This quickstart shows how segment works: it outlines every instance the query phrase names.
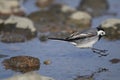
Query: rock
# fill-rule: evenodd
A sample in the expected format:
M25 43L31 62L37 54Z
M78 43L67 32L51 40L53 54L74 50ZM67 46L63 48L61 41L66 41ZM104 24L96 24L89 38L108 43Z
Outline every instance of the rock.
M54 0L37 0L36 5L41 8L44 8L51 5L52 4Z
M80 27L82 24L83 27L87 27L91 25L92 18L88 13L80 11L77 11L73 13L69 16L70 20L69 18L70 23L74 23L79 25Z
M115 59L111 59L110 62L113 64L119 63L120 61L120 59L114 58Z
M25 42L26 38L26 37L19 34L14 33L10 33L9 32L5 33L2 33L1 39L0 40L3 42L8 43L12 43L21 42Z
M64 4L64 5L61 6L61 11L65 13L68 12L75 12L77 10L74 8L69 6Z
M108 19L102 22L101 26L104 28L113 28L117 29L114 27L118 27L114 25L119 24L120 24L120 19L112 18L110 19Z
M120 19L110 18L112 19L108 19L104 21L101 23L101 27L104 28L104 29L106 33L106 38L109 40L119 40L120 38L119 34L120 36Z
M6 21L5 19L4 24L15 24L16 22L16 27L19 28L26 29L30 29L32 31L30 32L35 32L36 31L36 27L35 29L33 22L29 19L24 17L15 16L14 15L10 16Z
M4 16L7 15L15 14L16 15L25 15L24 11L20 5L20 1L16 0L0 0L0 5L1 3L0 8L0 15Z
M36 27L35 29L33 22L29 19L24 17L12 16L14 15L11 16L8 18L2 21L2 23L0 25L0 36L1 34L0 40L3 42L11 43L16 42L23 42L29 40L30 40L38 35L36 33Z
M62 4L54 4L50 6L49 9L56 12L57 13L66 13L75 12L77 10L75 8L68 6L70 5Z
M51 63L51 61L49 60L45 60L43 63L46 65L50 65Z
M33 57L29 56L17 56L13 57L9 58L11 59L6 59L2 62L6 69L11 69L15 71L23 72L23 73L32 71L37 70L38 70L40 66L40 62L38 58Z
M45 76L43 76L35 72L28 72L28 73L16 75L12 77L4 79L2 80L55 80L53 78Z
M92 15L94 17L102 15L106 13L109 8L109 5L107 0L82 0L77 8L78 10L85 11Z

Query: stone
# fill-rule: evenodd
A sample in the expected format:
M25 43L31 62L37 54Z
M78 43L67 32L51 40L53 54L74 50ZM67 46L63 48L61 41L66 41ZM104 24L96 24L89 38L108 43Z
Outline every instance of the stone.
M16 16L13 15L11 16L6 19L1 20L0 29L0 33L1 37L0 40L3 42L11 43L16 42L24 42L28 40L30 40L37 36L36 28L34 26L33 22L29 19L24 17Z
M109 9L109 5L107 0L81 0L79 6L76 8L79 10L87 12L93 16L94 17L100 16L108 12L106 11Z
M115 64L120 62L120 59L114 58L110 60L109 61L113 64Z
M50 77L44 76L41 75L36 72L30 72L23 74L15 75L9 78L3 79L4 80L54 80L54 79Z
M46 65L50 65L52 63L51 60L45 60L43 63Z
M25 15L23 8L20 6L20 1L16 0L0 0L0 4L3 4L1 5L0 6L0 15L4 16L7 15L15 14L16 15L22 15L20 16Z
M70 22L68 23L74 23L79 25L80 27L82 24L83 27L87 27L91 25L92 18L88 13L80 11L77 11L73 13L69 16L69 20Z
M4 21L4 24L15 24L16 22L16 27L18 28L27 29L27 28L31 30L31 32L35 32L36 31L36 27L35 29L33 22L29 19L24 17L22 17L11 15L8 19Z
M36 5L41 8L44 8L49 6L55 1L53 0L37 0Z
M40 60L37 58L29 56L16 56L12 57L8 59L6 59L2 62L5 67L5 69L9 69L20 72L24 73L36 70L38 70L40 66Z
M111 19L104 20L101 24L100 26L105 30L106 34L106 39L111 40L119 40L120 38L119 34L120 36L120 19L114 18L109 18Z

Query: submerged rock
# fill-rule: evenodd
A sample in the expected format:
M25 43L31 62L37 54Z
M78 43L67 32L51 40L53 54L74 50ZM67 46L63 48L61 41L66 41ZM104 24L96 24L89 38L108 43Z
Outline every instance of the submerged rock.
M0 36L1 34L0 40L3 42L9 42L7 43L16 42L23 42L27 40L29 40L35 37L36 37L37 33L36 35L36 28L35 28L33 23L30 19L22 17L14 16L13 15L11 16L5 20L2 21L0 25Z
M16 56L14 57L9 58L11 59L6 59L2 62L5 67L5 69L12 69L12 70L25 73L26 72L35 71L33 70L38 70L40 66L40 62L38 58L33 57L29 56Z
M104 29L106 33L106 38L109 40L119 40L120 38L119 34L120 36L120 19L110 18L112 19L108 19L104 21L101 23L101 27L104 28Z
M83 0L79 3L81 4L76 8L79 10L85 11L89 13L93 16L96 17L94 16L99 16L105 14L109 8L109 5L107 0Z
M4 79L2 80L55 80L53 78L45 76L43 76L35 72L30 72L28 73L16 75L12 77Z
M8 55L0 54L0 58L8 57Z
M120 59L114 58L115 59L111 59L110 62L113 64L119 63L120 61Z
M52 63L51 60L45 60L43 63L46 65L50 65Z

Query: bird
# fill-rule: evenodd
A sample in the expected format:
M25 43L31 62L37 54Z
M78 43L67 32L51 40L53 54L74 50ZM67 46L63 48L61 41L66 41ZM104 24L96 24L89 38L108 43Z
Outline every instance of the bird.
M101 54L99 55L101 56L105 56L109 54L102 54L107 52L107 50L101 50L93 47L95 43L99 41L102 37L106 35L106 34L103 28L101 27L97 27L95 28L91 28L81 31L72 33L71 35L65 38L60 38L48 37L48 39L54 40L58 40L70 42L70 43L79 48L84 49L89 48L90 49L95 53Z

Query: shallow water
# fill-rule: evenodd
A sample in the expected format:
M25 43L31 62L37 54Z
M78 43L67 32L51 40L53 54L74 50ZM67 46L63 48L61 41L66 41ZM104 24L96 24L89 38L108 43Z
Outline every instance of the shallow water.
M32 40L27 42L21 43L8 43L10 44L0 42L0 54L4 55L8 55L8 57L7 56L3 57L0 57L0 80L4 78L7 78L12 76L16 74L17 73L11 70L5 70L4 67L1 62L5 59L13 56L23 55L27 55L39 58L41 63L41 67L40 68L37 72L42 75L51 77L57 80L73 80L78 76L86 75L90 75L94 72L95 72L100 68L104 68L108 69L108 71L95 74L94 76L95 80L119 80L120 78L120 63L114 64L110 63L109 60L116 58L120 59L120 40L111 41L104 38L102 39L98 42L95 45L96 48L104 49L108 50L109 55L107 56L99 57L99 55L94 53L89 49L80 49L66 42L62 41L48 40L50 41L44 42L40 42L38 38L36 38ZM94 18L93 21L92 25L93 27L97 26L104 20L110 18L120 18L120 1L118 0L108 0L110 4L110 8L109 11L112 12L117 12L117 14L116 16L110 15L106 15ZM28 14L36 10L38 9L33 7L35 6L29 6L28 4L33 2L27 2L29 3L25 3L24 5L26 8ZM73 0L75 1L73 5L72 2L71 2L67 0L65 2L66 4L67 2L74 7L75 4L79 4L76 2L80 0ZM50 65L44 65L42 61L49 60L52 62ZM65 1L64 0L60 0L63 2Z

